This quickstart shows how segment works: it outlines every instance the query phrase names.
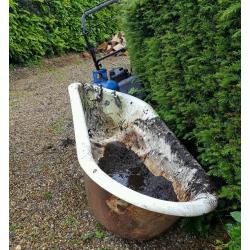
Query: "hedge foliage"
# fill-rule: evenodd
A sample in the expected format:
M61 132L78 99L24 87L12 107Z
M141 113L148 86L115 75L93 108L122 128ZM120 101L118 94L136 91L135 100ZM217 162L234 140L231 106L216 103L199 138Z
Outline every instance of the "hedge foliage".
M235 210L240 204L240 1L234 0L136 0L127 2L124 23L124 28L128 42L129 52L134 71L145 81L148 99L168 125L198 159L212 177L219 190L219 195L222 199L220 204L224 207L229 206Z
M72 1L68 0L10 0L10 13L9 17L10 29L10 62L16 64L24 64L33 61L39 60L41 57L55 55L70 51L83 51L84 47L84 43L81 31L81 17L84 11L85 10L102 2L101 0L76 0ZM87 23L97 27L92 28L90 34L92 39L98 42L107 39L116 29L117 23L113 14L112 8L107 8L92 16L92 23L90 19Z

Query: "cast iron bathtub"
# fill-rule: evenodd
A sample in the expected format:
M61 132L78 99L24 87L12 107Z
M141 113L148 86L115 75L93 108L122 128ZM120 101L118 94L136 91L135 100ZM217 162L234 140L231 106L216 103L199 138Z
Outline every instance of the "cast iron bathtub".
M123 237L133 239L149 239L161 233L173 224L180 217L191 217L203 215L213 210L217 204L217 198L203 169L199 164L181 144L175 136L158 116L151 106L141 100L129 95L113 91L88 84L72 83L68 88L70 96L74 127L78 160L85 173L85 184L89 206L96 219L109 230ZM122 185L107 175L98 165L99 159L103 156L106 145L113 142L120 142L139 156L143 161L146 167L156 176L162 176L171 182L178 198L178 202L169 201L157 199L140 193Z

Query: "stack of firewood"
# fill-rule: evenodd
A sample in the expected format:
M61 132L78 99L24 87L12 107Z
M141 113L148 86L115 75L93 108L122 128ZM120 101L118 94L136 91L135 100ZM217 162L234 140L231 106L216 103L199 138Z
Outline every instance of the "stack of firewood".
M126 42L125 37L123 32L119 32L118 34L114 35L110 41L99 44L96 48L97 53L109 54L113 52L117 51L121 49L125 49L126 47ZM89 53L88 52L86 52L82 54L85 59L89 59L91 57ZM127 53L126 51L116 54L119 55L127 55Z

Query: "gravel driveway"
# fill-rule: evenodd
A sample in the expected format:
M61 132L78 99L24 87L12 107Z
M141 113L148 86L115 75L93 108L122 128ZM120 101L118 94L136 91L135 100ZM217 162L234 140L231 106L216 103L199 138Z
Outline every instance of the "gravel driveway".
M83 173L77 161L71 113L67 87L72 82L77 81L84 82L89 80L93 66L90 60L84 60L78 55L73 54L57 58L44 60L39 67L11 69L10 80L10 249L20 250L25 249L31 250L44 249L75 249L124 250L129 249L134 250L138 249L153 250L165 249L182 250L188 249L197 250L213 249L214 236L204 239L182 232L177 226L172 227L169 231L154 239L146 242L131 241L122 239L106 231L91 215L88 210L84 187ZM121 65L125 66L129 64L127 57L115 57L106 61L107 66Z

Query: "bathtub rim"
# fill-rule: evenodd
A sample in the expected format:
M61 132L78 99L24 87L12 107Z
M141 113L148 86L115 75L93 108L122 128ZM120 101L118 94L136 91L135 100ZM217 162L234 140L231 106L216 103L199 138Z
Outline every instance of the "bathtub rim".
M83 85L82 83L76 82L69 85L68 90L70 97L71 107L73 119L77 153L78 160L82 169L93 181L101 187L115 196L135 206L158 213L181 217L191 217L200 216L214 210L217 205L217 198L215 194L209 193L202 193L198 195L192 200L184 202L177 202L160 200L137 192L126 187L114 180L103 171L99 167L94 160L91 151L91 146L88 133L88 129L86 125L85 117L79 90ZM128 96L136 102L142 102L152 109L152 107L143 101L123 93L117 92L117 95ZM112 91L105 89L106 92L112 92Z

